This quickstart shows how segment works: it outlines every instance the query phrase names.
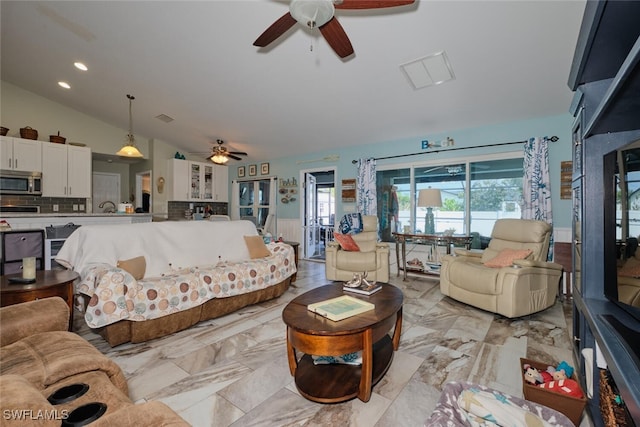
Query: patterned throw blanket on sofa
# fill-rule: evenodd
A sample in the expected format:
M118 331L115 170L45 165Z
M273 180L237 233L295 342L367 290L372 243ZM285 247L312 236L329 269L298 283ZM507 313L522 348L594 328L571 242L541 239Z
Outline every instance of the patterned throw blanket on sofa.
M172 270L160 276L135 280L133 276L121 269L108 264L99 263L88 266L81 274L81 280L75 290L91 298L85 313L85 319L89 327L97 328L125 319L135 321L154 319L197 306L213 298L223 298L242 294L269 287L279 283L296 272L294 251L291 246L279 243L271 243L267 245L272 254L268 257L235 262L221 261L214 265L196 266Z

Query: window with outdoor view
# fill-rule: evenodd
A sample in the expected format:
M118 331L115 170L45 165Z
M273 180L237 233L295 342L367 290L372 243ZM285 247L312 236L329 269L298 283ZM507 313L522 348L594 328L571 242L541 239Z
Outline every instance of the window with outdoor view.
M519 156L475 161L451 162L441 165L417 166L377 171L377 188L379 227L381 240L390 242L394 240L392 232L421 234L426 232L470 235L474 237L472 247L484 247L488 241L495 221L500 218L520 218L522 192L523 159ZM419 199L420 190L438 190L426 192L436 199Z

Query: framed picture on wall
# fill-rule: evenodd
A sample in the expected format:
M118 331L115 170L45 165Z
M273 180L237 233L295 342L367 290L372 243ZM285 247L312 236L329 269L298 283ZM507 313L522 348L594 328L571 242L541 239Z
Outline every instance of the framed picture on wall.
M245 166L239 166L237 172L238 177L245 177Z
M262 163L261 166L261 175L268 175L269 173L269 163Z
M253 164L255 165L249 165L249 167L248 172L249 176L256 176L257 174L257 165Z

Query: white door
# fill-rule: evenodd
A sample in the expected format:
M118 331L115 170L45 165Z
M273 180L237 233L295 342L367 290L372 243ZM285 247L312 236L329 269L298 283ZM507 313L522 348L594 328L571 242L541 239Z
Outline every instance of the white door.
M106 204L101 207L98 206L107 201L112 201L115 205L115 211L120 200L120 175L118 174L99 172L93 172L93 194L92 201L94 213L100 213L104 212L105 208L112 207L110 204Z
M319 229L317 217L316 188L316 178L310 173L305 173L305 197L304 201L305 205L305 211L303 228L304 232L304 250L305 258L311 258L319 252L320 246L320 242Z

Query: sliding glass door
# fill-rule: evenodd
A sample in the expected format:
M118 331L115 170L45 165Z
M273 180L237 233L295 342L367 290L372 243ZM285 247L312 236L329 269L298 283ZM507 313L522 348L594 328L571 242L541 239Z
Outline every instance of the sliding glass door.
M450 162L445 164L383 169L377 170L377 185L378 211L380 234L383 241L393 242L393 232L416 233L423 233L431 228L427 226L427 214L433 215L433 230L436 234L444 232L474 236L473 248L485 246L495 221L500 218L520 218L520 211L522 196L523 159L521 155L510 154L476 161ZM418 198L421 190L439 190L440 202L431 206L422 206Z

